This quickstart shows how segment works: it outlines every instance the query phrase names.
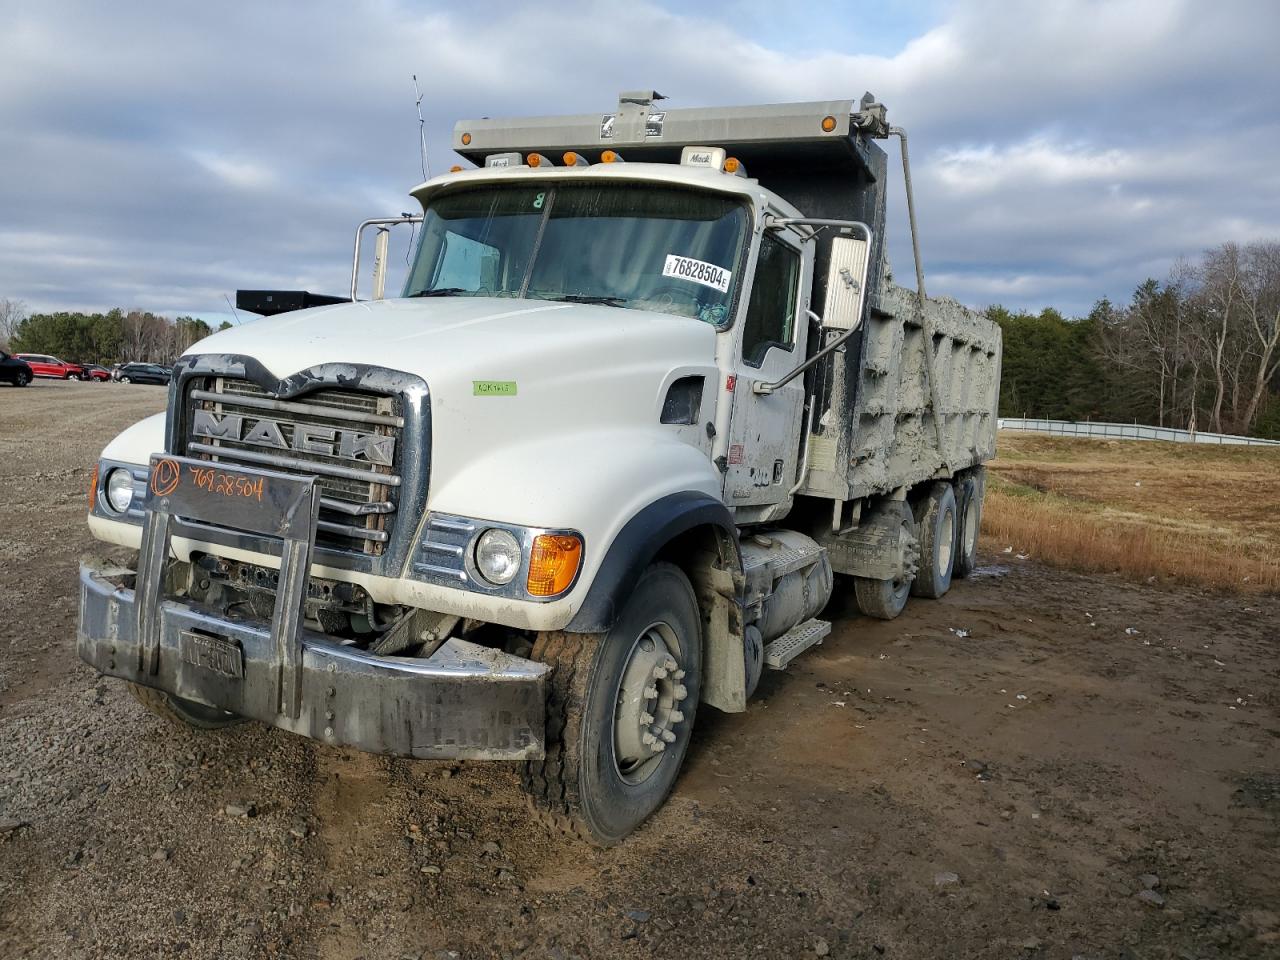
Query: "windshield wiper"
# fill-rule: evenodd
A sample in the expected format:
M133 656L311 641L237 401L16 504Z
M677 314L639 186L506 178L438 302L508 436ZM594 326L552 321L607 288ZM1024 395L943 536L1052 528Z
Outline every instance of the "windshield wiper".
M420 291L410 295L412 297L422 297L449 296L469 292L462 288L454 287L446 287Z
M549 297L545 299L560 302L566 302L586 304L596 304L620 307L627 303L627 297L573 294L567 294L560 296Z

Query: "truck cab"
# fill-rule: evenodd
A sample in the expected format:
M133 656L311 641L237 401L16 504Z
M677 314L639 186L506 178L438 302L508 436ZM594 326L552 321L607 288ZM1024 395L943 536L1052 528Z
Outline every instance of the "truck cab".
M764 668L782 669L831 630L818 616L839 573L853 577L864 611L894 617L910 592L937 597L974 562L983 459L992 455L1000 341L992 325L960 308L891 287L883 257L884 110L871 100L666 112L651 91L623 95L612 115L459 122L454 147L476 166L434 177L411 191L423 209L413 263L399 297L358 300L359 239L349 303L302 294L280 302L321 302L218 333L193 346L174 368L167 412L127 429L102 452L88 518L95 537L140 551L134 568L82 567L79 654L102 673L124 678L146 706L187 723L213 727L248 717L327 742L404 757L518 760L534 817L603 845L620 841L660 805L676 780L698 705L743 711Z

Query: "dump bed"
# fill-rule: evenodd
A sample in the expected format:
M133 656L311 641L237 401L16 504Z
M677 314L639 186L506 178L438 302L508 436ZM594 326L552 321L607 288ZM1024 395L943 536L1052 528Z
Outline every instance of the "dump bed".
M915 292L887 281L881 286L878 306L868 310L860 332L813 369L814 412L807 445L808 471L800 494L845 500L884 493L934 477L946 477L994 456L1001 355L1001 331L996 323L948 298L926 299L923 310ZM839 240L833 252L832 275L839 271ZM838 284L829 282L829 299L839 295Z

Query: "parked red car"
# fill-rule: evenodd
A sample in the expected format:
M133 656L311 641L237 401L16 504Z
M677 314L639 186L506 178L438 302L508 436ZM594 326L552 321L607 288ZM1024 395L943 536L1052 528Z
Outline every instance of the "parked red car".
M34 376L67 380L81 378L83 371L79 365L65 362L53 356L23 353L13 355L25 361L30 367Z
M81 379L85 381L106 382L112 379L111 371L99 364L84 363L79 364L82 368Z

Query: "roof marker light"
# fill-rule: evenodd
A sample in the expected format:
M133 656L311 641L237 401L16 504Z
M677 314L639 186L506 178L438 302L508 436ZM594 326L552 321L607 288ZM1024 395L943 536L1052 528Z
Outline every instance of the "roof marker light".
M460 165L454 165L449 168L451 173L461 172L464 168Z
M464 132L460 138L462 145L466 146L471 144L472 140L472 135L468 132Z
M529 153L526 158L527 165L532 168L537 168L543 166L550 167L554 165L550 159L538 153Z
M836 128L837 122L834 116L825 116L821 122L821 129L825 132L829 133L834 131Z
M584 167L590 165L584 156L572 151L564 152L562 159L565 166L570 167Z
M723 172L741 177L747 177L745 166L736 157L729 157L724 161Z
M601 155L601 162L608 163L623 162L621 155L612 150L605 150Z

